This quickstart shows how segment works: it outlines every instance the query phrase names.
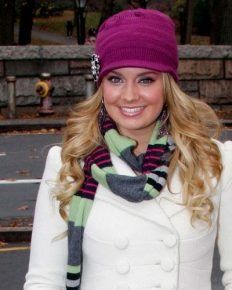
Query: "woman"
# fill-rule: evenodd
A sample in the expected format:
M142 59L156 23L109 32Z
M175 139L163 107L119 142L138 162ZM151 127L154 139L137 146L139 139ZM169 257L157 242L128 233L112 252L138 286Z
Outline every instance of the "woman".
M93 75L98 83L98 89L95 95L77 106L68 120L62 149L54 146L49 152L36 206L29 270L26 277L25 290L43 289L50 290L70 289L93 290L146 290L165 289L174 290L211 290L210 279L214 246L217 233L221 262L221 268L224 272L223 283L226 290L232 290L232 225L231 221L232 185L232 142L221 143L211 138L219 127L217 118L211 109L205 104L184 94L178 86L177 68L178 64L177 47L173 22L169 17L157 11L139 9L124 11L111 17L101 26L97 38L95 54L92 60ZM51 187L56 198L51 198Z

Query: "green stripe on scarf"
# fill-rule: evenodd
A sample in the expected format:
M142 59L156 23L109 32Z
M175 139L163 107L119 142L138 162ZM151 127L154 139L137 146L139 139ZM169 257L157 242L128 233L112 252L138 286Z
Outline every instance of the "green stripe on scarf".
M116 156L120 156L122 151L126 148L134 147L136 144L137 143L133 140L124 136L120 135L116 130L112 129L107 132L106 133L104 138L107 145L110 151L114 153ZM117 145L115 144L114 140L118 140Z
M84 198L79 196L74 195L71 200L69 214L69 221L70 221L74 222L75 226L85 226L87 219L87 218L92 207L93 201L89 199Z

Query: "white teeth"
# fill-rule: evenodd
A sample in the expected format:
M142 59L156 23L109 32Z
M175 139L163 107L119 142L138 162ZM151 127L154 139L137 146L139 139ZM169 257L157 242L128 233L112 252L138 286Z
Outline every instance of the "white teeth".
M137 107L131 108L125 107L121 107L122 111L128 113L136 113L142 110L144 108L142 107Z

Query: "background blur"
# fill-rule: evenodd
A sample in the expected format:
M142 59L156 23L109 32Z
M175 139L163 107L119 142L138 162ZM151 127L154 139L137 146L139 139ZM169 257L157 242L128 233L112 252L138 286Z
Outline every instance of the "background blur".
M181 44L232 44L232 0L226 0L133 0L129 1L123 0L68 0L64 1L58 0L0 0L0 45L21 45L32 44L41 45L62 43L60 38L51 37L47 40L39 35L50 32L56 35L65 36L74 38L72 44L77 42L82 45L89 36L88 33L92 29L97 29L102 22L111 15L124 9L141 7L148 8L155 8L170 15L176 24L178 42ZM32 31L40 31L34 35Z

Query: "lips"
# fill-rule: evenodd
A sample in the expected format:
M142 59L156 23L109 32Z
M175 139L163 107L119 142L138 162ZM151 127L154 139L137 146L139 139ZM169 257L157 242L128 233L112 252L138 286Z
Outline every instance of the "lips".
M120 107L122 114L126 116L136 116L140 114L141 114L145 107L143 106L139 106L137 107Z

